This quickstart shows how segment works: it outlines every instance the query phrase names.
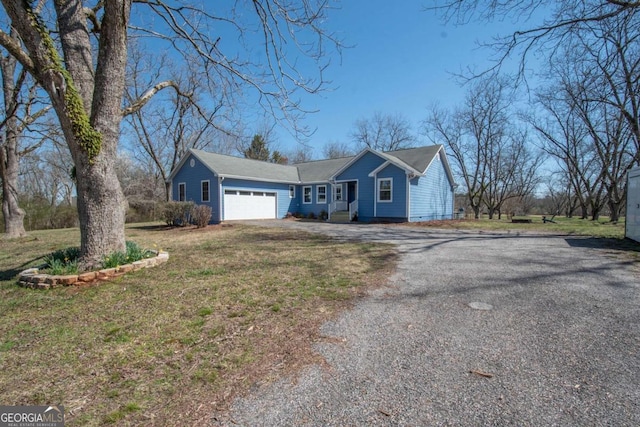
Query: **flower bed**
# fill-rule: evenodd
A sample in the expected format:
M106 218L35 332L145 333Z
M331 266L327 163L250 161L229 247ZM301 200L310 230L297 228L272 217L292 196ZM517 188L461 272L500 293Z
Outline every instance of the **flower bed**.
M62 275L40 274L39 268L32 268L22 271L18 276L18 284L21 286L34 289L48 289L63 286L81 285L99 280L107 280L124 274L128 272L156 266L166 262L169 258L168 252L158 251L155 257L147 258L128 264L112 268L108 268L96 271L69 275Z

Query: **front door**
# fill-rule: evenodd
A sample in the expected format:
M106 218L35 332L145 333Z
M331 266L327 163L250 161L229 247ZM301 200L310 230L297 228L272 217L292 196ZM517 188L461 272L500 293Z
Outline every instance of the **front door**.
M351 203L357 199L357 182L355 181L350 181L352 182L348 182L347 189L347 199L348 203Z

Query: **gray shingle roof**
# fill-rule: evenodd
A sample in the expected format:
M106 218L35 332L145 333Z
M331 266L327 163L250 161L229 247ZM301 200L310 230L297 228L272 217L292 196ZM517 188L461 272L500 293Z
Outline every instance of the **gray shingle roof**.
M334 173L354 158L352 157L345 157L345 158L322 160L296 164L294 166L298 167L299 175L302 182L318 182L327 181L332 177Z
M442 147L442 145L434 145L432 146L428 146L398 150L384 153L392 156L414 169L421 173L424 173L427 167Z
M326 182L338 171L352 161L356 156L334 159L323 160L301 163L293 165L283 165L208 152L190 148L190 152L211 170L220 176L259 180L274 182L297 183ZM399 166L411 171L423 173L442 147L441 145L436 145L378 153L383 157Z
M207 152L202 150L191 149L190 151L204 164L218 175L228 177L234 177L275 182L282 182L297 183L300 181L297 168L292 165L284 165L255 160L236 157Z

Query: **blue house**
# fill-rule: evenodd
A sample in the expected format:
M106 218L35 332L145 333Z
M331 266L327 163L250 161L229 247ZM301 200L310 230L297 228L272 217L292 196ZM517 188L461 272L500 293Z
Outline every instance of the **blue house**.
M169 178L172 189L172 198L176 201L188 201L211 206L213 213L212 222L243 219L271 219L284 218L289 214L314 215L336 221L391 221L398 222L449 219L453 218L454 181L442 144L387 152L382 152L366 148L353 157L315 161L291 165L283 165L189 149Z

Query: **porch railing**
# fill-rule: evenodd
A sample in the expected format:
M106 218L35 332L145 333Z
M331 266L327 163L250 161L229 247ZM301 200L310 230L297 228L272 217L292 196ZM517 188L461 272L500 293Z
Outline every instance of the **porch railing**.
M329 204L328 213L328 220L330 220L333 213L337 211L346 211L348 207L348 205L346 201L342 201L334 200Z
M352 221L354 217L358 210L358 200L354 200L353 202L349 203L349 220Z
M328 216L327 220L330 221L331 219L332 214L336 211L336 201L332 201L329 205L328 210Z
M339 200L341 201L334 201L335 205L335 210L338 211L346 211L348 207L348 205L346 201L345 201Z

